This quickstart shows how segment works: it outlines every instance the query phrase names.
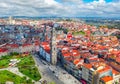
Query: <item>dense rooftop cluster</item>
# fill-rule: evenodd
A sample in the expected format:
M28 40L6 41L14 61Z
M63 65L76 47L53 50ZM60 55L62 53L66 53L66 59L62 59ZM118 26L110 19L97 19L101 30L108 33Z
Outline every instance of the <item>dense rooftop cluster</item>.
M116 33L120 34L120 30L116 29L109 29L106 27L102 27L98 28L95 26L88 25L82 22L66 21L59 21L61 22L56 22L58 23L60 28L69 30L68 31L66 35L62 30L56 30L56 43L57 51L54 51L58 53L58 59L67 71L73 75L78 79L84 84L100 84L98 83L105 84L110 84L119 83L120 81L120 39L113 35L112 34ZM52 20L42 20L38 21L30 20L20 20L13 21L15 20L10 20L7 22L7 20L0 20L0 22L5 23L8 23L20 25L34 26L37 29L28 29L25 27L21 27L20 29L24 28L23 29L21 33L19 29L18 32L14 32L15 36L16 37L12 37L12 40L16 39L15 42L5 44L5 46L3 46L4 50L0 49L0 54L2 51L6 52L6 48L16 52L26 52L31 51L35 49L39 51L40 55L48 61L50 61L51 48L50 44L51 40L51 27L54 23L56 21ZM43 32L45 36L43 41L38 41L42 38ZM12 32L12 30L14 31L16 27L12 27L13 29L9 30ZM45 27L44 27L46 23L46 29L44 29ZM25 34L26 38L24 36L24 39L22 38ZM3 29L5 28L0 28ZM30 38L33 37L35 38Z
M100 84L98 83L106 84L110 84L118 82L119 83L120 76L119 72L120 72L119 68L120 66L120 59L119 61L120 55L120 43L119 39L115 36L110 35L110 33L114 33L113 31L117 32L116 31L116 29L100 28L96 28L98 27L88 25L83 23L71 22L59 22L62 27L64 28L68 28L69 31L68 34L64 34L63 32L59 33L57 31L56 43L57 41L57 51L61 61L66 70L72 74L82 82L84 83L82 84ZM50 49L49 42L50 44L50 39L46 39L44 43L43 41L41 44L41 46L49 55L50 53ZM83 34L73 35L73 32L77 32L81 31L85 33ZM46 36L46 38L48 38L47 35ZM48 29L47 31L49 31ZM49 33L45 33L47 34ZM118 31L119 33L119 30Z

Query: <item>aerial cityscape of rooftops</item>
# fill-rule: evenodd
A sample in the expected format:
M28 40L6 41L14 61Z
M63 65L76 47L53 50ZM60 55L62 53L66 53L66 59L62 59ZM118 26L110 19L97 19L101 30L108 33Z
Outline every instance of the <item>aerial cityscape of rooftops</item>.
M2 0L0 4L0 10L1 8L0 15L0 84L120 84L120 0L34 0L30 1L18 0Z

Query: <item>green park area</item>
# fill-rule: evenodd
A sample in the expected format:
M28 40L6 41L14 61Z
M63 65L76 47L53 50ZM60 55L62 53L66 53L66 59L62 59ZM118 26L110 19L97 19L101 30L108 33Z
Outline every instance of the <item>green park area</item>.
M32 55L22 56L21 54L15 53L10 53L12 54L0 57L0 84L5 84L6 81L11 81L15 83L16 84L22 84L20 83L24 84L28 84L29 81L29 84L33 84L33 81L37 81L41 79L41 76L36 66L35 67L35 63L32 57ZM25 76L22 77L11 72L6 70L2 70L2 69L13 68L11 67L15 68L14 67L18 68L19 72ZM13 66L9 66L11 58L12 59L16 59L20 61Z
M85 32L83 31L79 31L71 33L75 36L78 35L85 35Z
M2 70L1 72L0 70L0 84L4 84L8 81L14 82L15 84L19 84L23 83L24 84L30 83L31 84L29 81L29 80L24 79L24 77L21 77L11 72L6 70Z
M0 60L0 68L5 68L9 66L9 60L7 59L2 59L4 60Z
M41 76L38 71L37 67L36 67L33 59L32 56L28 56L23 58L22 58L21 62L18 63L18 65L20 72L26 75L32 79L36 81L38 81L41 77Z

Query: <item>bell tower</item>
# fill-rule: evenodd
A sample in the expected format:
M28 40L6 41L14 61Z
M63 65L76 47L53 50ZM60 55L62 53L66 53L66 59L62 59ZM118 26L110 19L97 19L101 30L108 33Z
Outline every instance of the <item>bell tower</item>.
M46 31L46 25L45 23L44 28L42 35L42 39L41 37L42 42L45 41L45 37Z
M55 28L57 27L57 24L54 24L52 28L51 35L51 41L50 45L51 49L51 64L56 65L57 61L57 53L56 40L56 32Z

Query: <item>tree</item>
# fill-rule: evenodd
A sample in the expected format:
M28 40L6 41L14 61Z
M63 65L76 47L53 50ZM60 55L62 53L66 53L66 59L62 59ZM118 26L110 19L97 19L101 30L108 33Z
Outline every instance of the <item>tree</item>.
M68 33L68 29L63 29L63 31L66 35Z
M26 80L28 78L25 76L23 76L23 79Z
M27 83L32 83L32 81L33 80L29 79L28 78Z
M115 84L118 84L118 82L115 82Z
M11 52L10 55L19 55L19 53L15 52Z

